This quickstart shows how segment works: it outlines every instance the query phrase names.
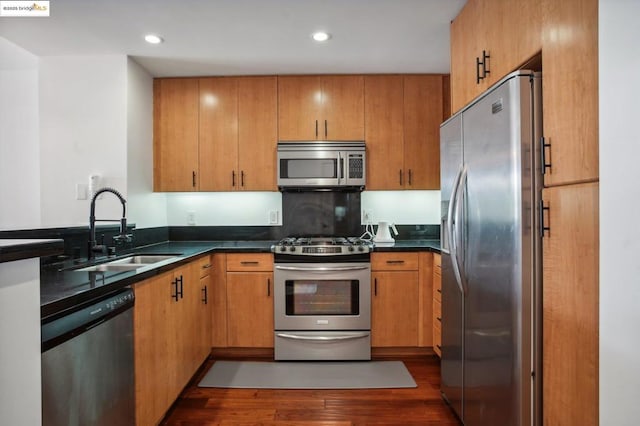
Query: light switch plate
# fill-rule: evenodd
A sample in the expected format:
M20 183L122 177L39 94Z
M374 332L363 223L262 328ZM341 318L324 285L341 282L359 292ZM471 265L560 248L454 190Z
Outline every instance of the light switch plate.
M194 211L188 211L187 214L187 224L190 225L196 225L196 216Z
M87 191L88 193L88 185L79 183L77 184L76 185L76 200L87 200L88 196Z

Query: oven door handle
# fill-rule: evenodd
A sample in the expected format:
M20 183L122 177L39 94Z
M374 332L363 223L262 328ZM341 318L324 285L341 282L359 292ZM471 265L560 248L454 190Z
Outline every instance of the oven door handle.
M276 269L281 270L294 271L317 272L325 272L346 271L365 270L371 267L367 265L365 266L356 266L334 267L319 267L311 268L288 266L275 266Z
M364 332L362 333L345 335L333 336L305 336L287 333L276 333L277 338L278 337L295 340L312 341L323 343L328 343L334 341L340 341L351 340L369 337L370 333L368 332Z

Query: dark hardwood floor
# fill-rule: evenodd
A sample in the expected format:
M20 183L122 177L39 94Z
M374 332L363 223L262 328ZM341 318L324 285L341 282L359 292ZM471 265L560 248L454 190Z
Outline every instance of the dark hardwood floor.
M344 426L367 425L425 425L456 426L460 424L441 398L439 391L439 360L434 356L402 359L418 385L418 388L406 389L321 390L283 390L198 388L197 384L215 360L208 360L183 392L162 423L167 426L224 425L254 425L309 426L332 425Z

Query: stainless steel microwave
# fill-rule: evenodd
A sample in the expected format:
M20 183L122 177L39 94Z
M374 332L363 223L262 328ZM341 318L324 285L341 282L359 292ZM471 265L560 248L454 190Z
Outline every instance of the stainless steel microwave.
M366 176L366 162L365 143L361 141L349 142L327 141L312 141L308 142L279 142L277 150L277 183L280 190L297 189L364 189Z

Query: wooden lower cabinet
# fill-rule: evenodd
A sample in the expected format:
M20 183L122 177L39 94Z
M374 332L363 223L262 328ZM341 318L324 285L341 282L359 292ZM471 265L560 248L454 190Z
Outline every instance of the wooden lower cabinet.
M203 320L208 314L202 303L201 279L197 273L198 261L182 266L153 278L135 284L134 331L136 417L136 425L157 425L209 352L208 343L200 340L205 337L201 329L205 324Z
M372 287L371 291L372 307L371 341L373 347L389 347L418 346L419 290L418 253L372 253Z
M264 253L252 254L242 253L244 254L227 254L226 292L227 298L227 343L229 347L272 348L274 328L273 315L273 255Z
M226 273L226 253L212 255L211 288L209 295L209 299L211 306L211 347L224 348L228 346L227 337L227 296Z
M599 351L599 213L599 183L591 183L547 188L543 190L544 205L550 209L545 214L545 225L550 228L543 238L543 364L543 424L548 425L598 425Z

